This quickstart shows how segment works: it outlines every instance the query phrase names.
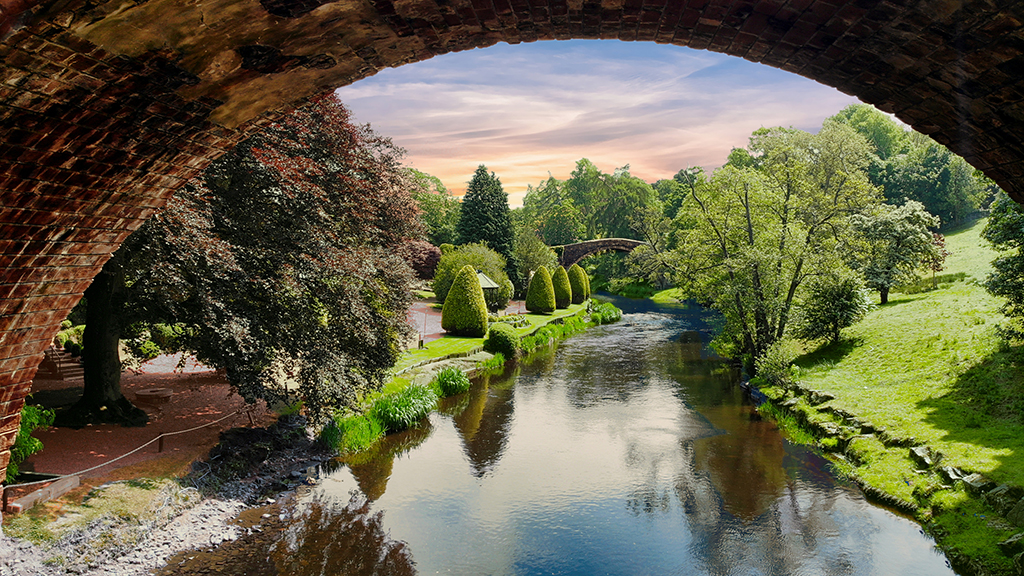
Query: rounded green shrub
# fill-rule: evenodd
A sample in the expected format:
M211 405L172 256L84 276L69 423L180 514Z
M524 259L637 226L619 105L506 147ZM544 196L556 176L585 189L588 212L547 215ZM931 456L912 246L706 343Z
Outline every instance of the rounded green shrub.
M572 293L572 304L578 304L584 302L588 295L586 293L586 272L577 264L573 264L569 269L567 273Z
M488 314L483 292L474 268L468 265L460 270L444 303L442 310L442 328L447 332L452 334L473 337L482 337L486 334L488 325Z
M381 423L387 433L399 432L408 428L428 414L436 405L438 398L433 390L425 386L412 385L393 394L382 396L375 401L371 409L372 416Z
M491 325L486 339L484 343L484 350L493 353L500 353L506 358L514 358L521 345L519 335L515 328L508 324L504 323L496 323Z
M591 298L592 294L590 279L589 275L581 266L580 268L584 282L584 299Z
M556 308L555 295L550 273L545 267L541 266L534 274L532 278L527 292L525 304L528 311L539 314L551 314Z
M500 286L509 278L505 270L507 262L503 256L483 244L464 244L443 253L434 272L434 278L432 282L432 288L438 301L444 302L457 274L463 267L468 265L482 272Z
M447 366L437 373L434 380L442 397L447 397L459 394L467 391L470 387L471 383L465 372L456 366Z
M552 277L552 281L555 299L557 308L562 309L567 308L572 303L573 295L570 282L566 271L563 267L557 266Z
M606 324L616 322L620 320L622 316L622 311L609 302L606 302L597 304L591 314L591 321L597 324Z

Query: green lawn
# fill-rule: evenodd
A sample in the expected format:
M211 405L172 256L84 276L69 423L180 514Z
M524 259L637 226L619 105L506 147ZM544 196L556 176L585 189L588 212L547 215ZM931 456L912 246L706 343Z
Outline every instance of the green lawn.
M438 339L425 344L423 348L410 350L405 353L396 365L394 371L399 374L412 367L428 361L439 359L461 354L469 354L482 348L484 338L474 338L451 336L444 336ZM560 309L549 315L529 314L523 315L531 322L530 326L516 329L521 336L533 333L542 326L556 319L574 315L584 309L584 304L575 304L566 309Z
M887 305L876 309L866 319L846 332L847 342L799 357L799 379L806 387L829 391L837 396L833 404L887 429L896 437L912 437L943 452L953 465L987 474L997 481L1010 481L1024 486L1024 460L1013 456L1024 452L1024 427L1021 423L1021 402L1016 399L1022 374L1015 349L1001 350L994 326L1005 320L998 310L1000 301L987 293L975 280L987 274L993 254L978 237L983 221L946 238L951 253L945 273L968 272L968 279L914 295L894 294Z
M1000 300L989 295L979 283L988 273L995 254L980 237L984 219L947 235L947 247L952 253L942 274L966 273L966 278L919 294L891 294L889 303L871 312L865 320L844 332L845 342L809 352L796 360L796 377L802 387L829 392L836 397L829 404L858 416L898 438L911 438L944 454L943 463L984 474L995 481L1024 487L1024 346L1001 343L995 327L1006 320L999 311ZM916 497L922 508L920 520L934 520L947 535L942 545L979 559L995 573L1005 573L1009 564L994 545L1012 532L1008 525L995 523L980 501L969 499L961 489L941 489L935 475L918 475L904 448L885 448L876 442L860 451L868 458L851 471L870 484L906 500Z

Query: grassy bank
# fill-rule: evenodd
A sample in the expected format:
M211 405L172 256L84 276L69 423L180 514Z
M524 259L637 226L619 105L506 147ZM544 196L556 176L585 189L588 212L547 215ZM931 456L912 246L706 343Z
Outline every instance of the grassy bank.
M363 398L361 410L337 413L333 424L322 432L323 439L344 454L355 454L371 448L385 434L404 430L436 408L438 401L443 398L458 395L468 389L468 378L465 387L449 385L444 380L452 377L447 368L437 371L433 368L443 367L442 361L455 358L469 358L454 370L461 374L465 369L500 369L506 360L499 352L494 355L476 355L484 349L486 338L446 336L426 344L423 348L407 351L395 368L396 377L380 391ZM584 330L589 326L618 320L622 313L609 303L595 304L589 316L587 303L572 305L549 315L530 314L520 315L520 324L514 330L517 340L514 345L520 353L528 354L535 349ZM429 378L429 384L416 383L424 374Z
M1007 345L997 338L995 327L1006 319L998 312L1000 302L980 286L995 255L980 238L984 220L947 235L947 248L952 252L942 276L961 279L927 290L930 279L906 293L891 294L889 303L874 310L865 320L847 331L841 344L805 351L796 359L793 377L804 394L792 399L792 391L766 389L767 393L816 434L840 439L828 441L847 456L839 467L868 487L868 491L916 515L936 536L960 570L986 574L1018 574L1011 557L1020 551L1009 546L1006 553L997 545L1022 530L1005 519L1007 504L1024 496L1015 489L985 496L994 485L1024 486L1024 356L1024 347ZM947 466L984 475L995 484L979 491L941 472ZM933 467L914 459L909 452L913 446L925 446L942 457Z

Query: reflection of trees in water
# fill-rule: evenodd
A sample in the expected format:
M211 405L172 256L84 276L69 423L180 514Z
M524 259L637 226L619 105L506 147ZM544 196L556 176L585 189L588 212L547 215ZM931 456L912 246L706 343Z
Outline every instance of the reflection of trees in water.
M271 556L280 573L292 576L414 576L416 572L411 552L405 543L391 539L383 527L383 512L370 512L370 501L353 496L346 506L321 499L297 509L298 520L286 530L282 538L271 551Z
M745 522L753 521L772 505L784 492L788 478L783 462L785 454L784 442L773 423L759 420L752 421L750 407L725 404L701 409L701 413L718 429L724 429L728 433L704 439L694 444L693 456L696 469L708 472L711 481L721 496L728 511Z
M629 402L634 395L645 390L651 382L669 378L696 392L707 391L713 394L721 394L721 372L726 371L732 376L733 369L716 357L710 357L704 342L710 337L695 330L678 331L688 324L668 321L661 315L640 315L621 325L612 324L600 335L587 335L559 354L559 363L554 369L554 377L568 382L568 398L572 406L582 409L608 401ZM735 377L738 383L738 371Z
M405 431L387 436L378 442L370 449L347 458L346 462L362 493L371 501L377 500L384 494L393 469L394 459L420 445L430 436L433 430L429 420L425 419L421 423Z
M513 388L509 383L515 383L514 379L495 379L495 385L491 385L491 378L485 375L471 389L467 394L469 398L466 408L460 413L453 417L454 424L462 439L465 453L470 462L474 476L482 477L496 466L505 450L515 406Z
M840 526L832 512L839 490L803 487L784 473L777 475L771 469L783 470L784 449L768 448L765 453L741 456L728 447L720 457L713 453L721 447L701 446L729 437L725 435L696 441L683 441L680 446L683 462L675 481L675 493L685 514L693 537L690 546L692 556L699 559L701 571L714 576L748 572L751 566L757 566L759 573L779 576L800 573L816 573L840 576L857 573L853 553L858 549L855 542L850 542L849 533L860 534L866 549L870 548L870 535L851 531L849 526ZM730 469L736 458L749 456L755 462L734 474ZM832 536L844 533L848 535L842 542L834 540ZM770 474L773 478L762 480L756 478L762 474ZM772 444L776 439L760 438Z

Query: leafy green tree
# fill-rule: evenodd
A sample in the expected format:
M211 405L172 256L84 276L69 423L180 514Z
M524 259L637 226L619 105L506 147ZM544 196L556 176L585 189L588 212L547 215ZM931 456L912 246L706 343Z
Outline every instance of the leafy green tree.
M438 246L445 243L454 244L458 242L457 226L460 218L461 203L450 192L439 179L433 176L411 168L405 168L412 192L412 196L420 211L420 218L424 226L427 240L433 245Z
M657 181L653 186L663 210L663 215L670 219L674 218L686 197L686 186L679 180L672 178Z
M506 265L505 259L498 253L482 243L474 243L455 247L447 253L443 253L437 266L432 286L438 301L444 302L457 275L464 266L471 266L476 270L481 271L496 283L502 285L508 278L505 273Z
M528 311L539 314L551 314L556 308L556 304L554 290L551 276L547 268L541 267L534 274L530 282L526 297L525 304Z
M572 304L580 304L587 298L586 273L578 264L573 264L569 269L567 273L572 293Z
M911 144L908 132L890 117L868 104L853 104L848 106L831 118L831 120L848 125L864 136L873 147L878 158L885 160L907 152L910 148Z
M579 210L585 229L584 239L593 239L598 237L596 210L605 191L604 174L589 160L585 158L578 160L576 166L570 177L564 184L565 194Z
M828 274L809 280L807 293L801 305L795 332L796 337L808 341L824 340L831 345L841 341L841 331L853 325L865 317L872 307L862 281L856 275L841 274Z
M117 354L118 331L141 322L159 321L189 327L180 336L203 363L225 370L229 382L247 401L280 399L286 388L274 379L281 365L292 369L308 414L317 421L339 405L354 402L357 395L381 386L410 331L404 316L410 302L411 269L401 256L406 240L421 235L415 209L400 165L401 151L366 127L350 124L350 114L332 94L314 101L270 126L211 164L201 177L180 188L170 203L124 243L89 296L88 316L120 320L112 328L90 318L86 331L101 330L88 347L99 356L87 361L86 388L81 401L64 417L71 421L130 421L132 414L118 409L120 367Z
M473 337L482 337L487 333L488 317L483 291L479 282L476 271L471 265L465 265L458 273L442 309L442 328L449 334Z
M891 117L866 104L853 104L827 120L850 126L869 140L874 152L869 172L873 184L882 187L887 203L896 204L907 198L921 202L930 213L940 216L945 222L959 222L979 209L991 196L990 188L985 181L976 177L976 171L961 158L927 136L910 130L894 121Z
M634 237L647 243L636 248L629 253L626 260L630 275L647 282L654 287L665 288L671 285L674 275L679 272L678 253L675 249L675 238L672 220L654 205L640 210L632 216L630 222Z
M1015 322L1013 326L1001 329L1005 338L1024 339L1024 332L1021 328L1021 322L1024 317L1024 207L1003 193L999 193L992 205L990 216L981 236L1002 254L993 261L993 270L985 281L984 286L992 294L1006 299L1001 311Z
M599 236L612 238L617 237L634 238L636 235L633 228L632 219L635 214L650 207L660 212L661 208L653 188L644 181L631 175L628 165L618 169L611 175L603 175L600 202L595 211L595 227Z
M739 168L727 165L708 178L697 170L685 172L689 195L675 222L679 239L676 253L679 284L693 296L714 306L725 318L725 328L716 340L716 346L727 355L744 355L753 370L758 359L786 334L790 313L799 289L807 279L837 267L839 247L849 239L848 215L875 203L876 193L867 176L870 149L865 139L847 126L827 121L817 135L785 128L758 129L751 137L749 151L758 160L756 167Z
M457 228L458 237L461 244L482 242L505 258L506 262L505 274L518 287L523 283L518 274L518 267L513 250L515 234L512 224L507 195L503 189L500 181L493 173L489 173L484 165L480 165L472 177L463 200L462 209Z
M572 302L573 298L573 294L570 282L565 267L557 266L552 277L552 282L556 305L556 308L562 309L567 308Z
M585 233L585 228L579 211L571 200L568 199L564 202L551 208L549 212L540 219L539 231L546 245L563 245L579 242Z
M530 273L543 266L552 269L558 265L558 258L554 251L546 244L527 226L517 228L514 250L520 277L529 278Z
M908 200L901 206L883 205L869 213L853 215L850 220L856 236L855 241L851 243L853 248L851 267L862 274L868 287L878 291L880 295L880 304L887 304L889 291L894 287L917 279L917 271L937 257L937 249L930 229L938 226L941 220L928 212L920 202Z

